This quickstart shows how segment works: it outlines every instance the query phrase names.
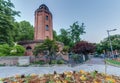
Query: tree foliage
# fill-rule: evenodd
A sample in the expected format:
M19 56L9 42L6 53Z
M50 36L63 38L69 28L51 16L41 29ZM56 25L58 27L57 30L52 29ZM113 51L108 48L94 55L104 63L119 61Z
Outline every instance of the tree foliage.
M69 31L70 36L74 43L81 41L80 40L80 35L84 34L85 33L84 29L85 30L84 26L85 27L83 22L82 25L79 25L78 22L74 22L70 27L70 29L68 29Z
M62 34L58 35L58 41L62 42L62 44L63 42L65 46L72 46L73 43L68 33L68 31L62 28L61 30L60 28L60 33Z
M34 34L34 29L32 25L27 21L22 21L18 23L17 21L15 24L14 32L15 30L14 35L14 41L20 41L29 40L33 40Z
M0 45L0 56L23 56L25 51L25 48L22 46L18 45L10 46L7 44L4 44Z
M102 40L104 41L102 41L95 46L97 47L96 50L98 53L102 53L104 51L102 50L107 51L111 51L110 47L110 43L108 39L108 37L107 37ZM112 44L113 50L120 50L120 35L113 35L109 37L111 38L110 39Z
M43 43L38 45L34 48L34 53L33 51L34 55L36 55L37 57L38 54L45 51L48 52L48 55L51 56L55 54L55 53L58 49L58 48L55 41L54 40L46 39Z
M54 29L53 32L53 38L54 40L58 40L58 36L56 31Z
M20 12L13 10L14 7L13 2L12 4L10 0L0 0L0 43L6 43L11 44L13 40L13 30L15 26L14 25L14 20L15 22L14 16L18 15L18 17Z
M25 51L25 48L23 46L19 45L13 45L15 46L11 47L10 55L15 56L23 56Z
M85 30L84 26L85 27L83 22L80 26L78 23L79 22L75 22L69 27L71 28L66 29L62 28L61 30L60 28L60 33L61 34L57 35L57 39L56 40L61 42L65 44L64 45L69 47L70 49L69 50L73 47L75 43L80 41L80 36L84 34L85 33L84 29Z
M10 47L8 44L2 44L4 45L0 45L0 56L6 56L10 55L11 48Z
M95 45L91 43L89 43L86 41L81 41L77 43L76 43L74 47L73 46L73 51L74 53L87 55L87 54L92 53L95 51Z

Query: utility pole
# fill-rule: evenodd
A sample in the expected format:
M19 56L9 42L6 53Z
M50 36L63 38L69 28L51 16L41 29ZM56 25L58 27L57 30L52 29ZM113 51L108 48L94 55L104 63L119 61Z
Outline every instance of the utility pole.
M107 30L109 43L110 43L111 55L113 55L113 49L111 41L109 32L118 30L116 29L112 29L114 30Z

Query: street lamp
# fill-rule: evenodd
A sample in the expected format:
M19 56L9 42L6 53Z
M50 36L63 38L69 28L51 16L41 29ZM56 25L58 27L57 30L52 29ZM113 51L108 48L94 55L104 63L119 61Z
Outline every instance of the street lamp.
M111 30L107 30L108 36L108 37L110 44L111 53L113 56L113 50L111 41L109 32L114 31L118 30L117 29L113 29Z

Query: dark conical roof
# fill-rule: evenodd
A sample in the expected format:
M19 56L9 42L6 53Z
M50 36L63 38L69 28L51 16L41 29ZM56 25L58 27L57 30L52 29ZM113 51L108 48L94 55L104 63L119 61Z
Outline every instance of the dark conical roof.
M47 11L49 11L49 8L44 4L43 4L39 6L39 9L43 9Z
M40 12L45 11L49 13L50 13L49 8L44 4L40 5L39 8L34 12Z

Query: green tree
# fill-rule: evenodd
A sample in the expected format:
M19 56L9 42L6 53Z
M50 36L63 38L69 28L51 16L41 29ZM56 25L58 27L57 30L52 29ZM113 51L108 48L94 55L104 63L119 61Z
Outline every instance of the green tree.
M102 41L95 46L97 47L96 50L98 53L103 53L103 50L107 51L111 51L110 47L110 43L108 37L107 37L106 38L105 37ZM114 35L110 36L110 37L113 49L113 50L117 50L115 49L120 50L120 35Z
M57 41L58 40L58 36L56 31L54 29L53 32L53 39Z
M7 44L3 44L1 45L0 46L0 56L9 56L10 54L11 47Z
M25 49L23 46L19 45L17 45L11 46L7 44L3 44L1 45L0 46L0 56L20 56L24 55Z
M68 31L69 30L66 30L62 28L61 30L60 28L60 35L58 35L58 40L56 41L59 41L65 44L64 45L65 48L63 48L63 52L66 48L67 46L67 52L69 52L73 46L74 44L73 40L71 39L69 34Z
M63 42L65 46L72 46L70 45L72 41L73 40L71 40L67 31L68 30L66 30L62 28L61 30L60 28L60 35L58 35L58 41L62 42L62 44Z
M69 52L70 47L68 46L64 46L63 50L62 50L65 54Z
M34 36L34 29L32 25L27 21L22 21L19 23L16 22L15 25L16 26L14 36L14 40L17 41L29 40L33 40Z
M34 53L33 51L34 55L38 56L36 55L39 55L39 53L47 52L49 53L47 53L50 59L51 62L51 58L55 56L56 52L58 49L58 48L55 41L53 40L47 39L41 44L40 44L34 48Z
M79 25L78 22L74 22L70 27L68 30L69 30L69 32L70 36L74 43L81 41L80 40L80 35L82 35L86 32L83 30L85 30L84 26L85 27L83 22L82 25Z
M6 43L11 44L13 40L13 30L15 26L14 25L14 20L15 22L14 16L16 16L17 15L18 17L20 12L13 10L14 7L13 2L12 4L10 0L0 0L0 43Z

